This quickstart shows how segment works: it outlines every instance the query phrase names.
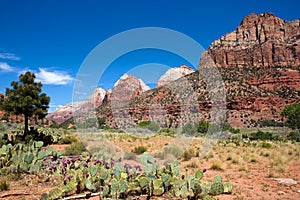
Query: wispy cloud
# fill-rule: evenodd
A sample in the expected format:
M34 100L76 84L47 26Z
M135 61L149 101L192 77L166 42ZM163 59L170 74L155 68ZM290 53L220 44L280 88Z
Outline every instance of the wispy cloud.
M13 67L8 64L4 62L0 62L0 70L5 72L9 72L13 71Z
M0 59L15 60L20 60L21 58L15 55L16 54L8 53L0 53Z
M39 72L35 73L36 75L36 81L40 81L44 84L55 85L65 85L71 83L74 79L74 78L70 76L70 75L63 71L57 71L55 70L51 71L50 69L40 68L39 67Z

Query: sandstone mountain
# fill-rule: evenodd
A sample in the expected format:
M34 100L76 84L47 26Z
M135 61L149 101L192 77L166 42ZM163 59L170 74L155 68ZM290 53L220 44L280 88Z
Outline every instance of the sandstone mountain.
M93 110L101 105L104 99L106 94L105 90L99 87L97 87L86 101L82 102L75 102L67 104L64 105L60 107L55 111L47 115L47 119L48 119L57 123L58 124L60 124L69 119L74 115L74 113L78 112L82 110Z
M170 83L171 82L176 80L191 73L195 72L194 70L189 67L185 65L180 65L182 66L178 67L171 68L161 76L157 83L157 85L156 87L158 88Z
M124 128L126 126L131 127L144 120L153 120L166 127L176 127L180 124L192 120L204 119L208 120L212 118L211 114L213 103L212 94L222 94L226 100L226 117L228 122L234 126L245 127L259 126L264 121L268 120L281 123L280 111L288 104L300 102L300 53L299 49L300 33L300 23L299 19L292 21L285 21L270 13L262 14L251 14L245 17L235 31L229 33L214 41L203 55L209 56L220 73L225 91L222 91L222 87L210 89L207 78L202 76L205 74L214 81L215 74L211 72L201 71L206 69L204 64L205 56L201 57L199 68L196 72L184 65L167 71L158 82L156 88L151 90L140 80L132 76L125 74L116 83L112 91L101 92L99 100L91 106L96 108L95 115L99 118L105 118L107 126Z
M142 80L128 74L124 74L114 85L113 90L109 90L105 91L104 89L99 87L95 89L88 99L83 102L75 102L67 104L59 108L54 112L47 115L47 118L60 124L68 120L75 115L76 115L77 120L85 120L80 118L85 118L87 113L91 114L97 108L103 104L107 104L109 101L116 108L121 107L129 103L131 99L136 97L140 95L144 92L150 89Z
M279 114L285 105L300 101L300 62L299 43L300 37L299 20L295 20L290 22L283 20L270 13L262 14L251 14L243 19L242 22L235 31L229 33L213 42L207 50L205 55L209 55L212 59L217 67L222 77L225 88L226 105L227 111L226 117L228 122L235 126L242 126L246 127L257 126L262 122L268 120L278 122L283 120ZM124 121L129 118L130 123L137 123L144 120L153 120L153 110L156 111L156 115L161 116L154 120L163 126L170 127L175 127L184 121L190 121L189 116L182 111L187 108L192 108L193 116L194 119L204 119L209 120L212 106L211 95L206 82L201 75L204 73L199 71L188 74L184 77L171 82L167 82L166 85L160 83L156 89L147 91L136 97L130 99L129 106L116 108L112 108L109 104L100 106L97 110L97 116L107 118L107 125L114 127L118 127L120 119ZM223 92L216 88L213 92L218 93ZM115 118L116 114L124 118ZM199 70L203 69L200 64Z
M300 20L288 21L283 20L270 13L266 13L262 14L251 14L245 17L235 31L226 34L212 43L208 49L209 53L215 62L217 66L222 67L234 66L237 67L246 67L275 66L299 66L300 58Z

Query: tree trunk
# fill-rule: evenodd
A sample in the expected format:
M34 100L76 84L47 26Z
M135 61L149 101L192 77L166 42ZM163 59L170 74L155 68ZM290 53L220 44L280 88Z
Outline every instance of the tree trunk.
M25 138L28 134L28 123L29 117L26 115L24 115L24 125L25 123L24 133L23 137Z

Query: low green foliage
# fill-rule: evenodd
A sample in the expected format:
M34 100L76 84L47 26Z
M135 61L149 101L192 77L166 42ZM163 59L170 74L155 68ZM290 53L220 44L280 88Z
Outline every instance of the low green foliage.
M137 127L140 128L147 129L151 131L155 132L159 131L160 128L158 124L155 122L149 120L147 121L143 121L139 123Z
M138 146L137 148L136 146L132 152L137 154L139 154L137 155L142 154L147 151L147 148L144 146Z
M69 144L78 142L78 138L77 140L76 136L72 135L67 135L63 137L59 140L59 144Z
M268 132L264 132L260 130L256 132L251 134L249 138L251 139L249 140L264 140L262 141L267 140L278 140L278 137L274 136L273 133Z
M282 111L281 114L282 116L287 118L287 123L290 128L296 129L300 129L300 101L299 103L287 105Z
M300 133L297 131L293 131L289 133L287 137L287 139L298 142L300 142Z
M83 152L86 151L86 148L84 144L80 141L73 143L69 146L66 147L63 153L65 155L74 156L79 155Z

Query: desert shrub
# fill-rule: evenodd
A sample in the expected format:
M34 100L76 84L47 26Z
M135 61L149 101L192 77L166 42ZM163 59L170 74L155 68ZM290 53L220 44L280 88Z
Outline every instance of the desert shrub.
M197 163L195 161L191 161L193 162L188 163L186 167L188 168L192 168L197 169L199 167Z
M269 132L264 132L260 130L256 132L251 134L249 138L251 140L273 140L277 138L273 137L273 134Z
M197 134L197 126L196 128L195 124L191 123L188 123L182 127L182 132L185 134L189 135L193 135Z
M184 127L183 125L182 132L185 134L189 135L193 136L191 135L196 135L200 134L201 135L205 135L210 127L214 128L213 127L213 125L211 125L207 122L203 120L198 121L200 122L192 123L187 123Z
M273 120L259 120L258 123L261 127L282 127L286 125L284 122L280 122Z
M221 162L218 160L213 160L212 165L211 163L210 169L219 171L223 171L223 168Z
M288 140L297 141L295 142L300 142L300 133L296 131L293 131L289 133L287 137Z
M263 148L267 148L267 149L272 147L272 144L268 142L263 141L261 144L262 149Z
M76 136L72 135L67 135L63 137L59 140L59 144L69 144L78 142L78 138L77 140Z
M191 158L195 156L195 153L194 149L190 148L188 149L184 152L182 156L185 161L187 161L191 159Z
M163 151L156 153L155 156L157 158L163 159L167 159L169 155L171 155L175 157L173 158L177 158L177 159L181 157L183 153L182 149L178 148L180 147L174 146L167 146L163 148Z
M151 131L156 132L160 129L159 125L155 122L149 120L147 121L143 121L138 124L138 128L140 128L147 129Z
M209 124L209 123L203 120L199 121L196 125L197 129L197 132L203 134L207 133L208 130L210 125Z
M136 154L132 152L125 152L124 157L125 160L136 160Z
M103 128L105 126L106 118L97 118L98 122L98 126L99 128Z
M132 152L138 154L138 155L142 154L147 151L147 148L144 146L138 146L137 148L136 146Z
M4 191L9 189L10 184L9 183L4 177L0 177L0 191Z
M173 130L168 128L164 128L160 130L159 129L159 134L165 135L168 136L174 137L176 134L175 130Z
M81 142L79 141L74 143L73 143L67 147L66 147L64 151L64 155L73 155L71 156L79 155L83 152L86 151L85 145Z

